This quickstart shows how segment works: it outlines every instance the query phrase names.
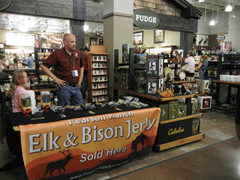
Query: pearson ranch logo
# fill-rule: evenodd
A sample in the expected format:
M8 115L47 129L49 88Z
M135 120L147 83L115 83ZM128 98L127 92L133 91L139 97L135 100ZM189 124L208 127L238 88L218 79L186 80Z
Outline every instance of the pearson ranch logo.
M158 15L154 12L149 10L143 9L139 9L135 11L134 12L134 24L142 28L145 28L150 29L155 28L159 25L160 21L160 19Z

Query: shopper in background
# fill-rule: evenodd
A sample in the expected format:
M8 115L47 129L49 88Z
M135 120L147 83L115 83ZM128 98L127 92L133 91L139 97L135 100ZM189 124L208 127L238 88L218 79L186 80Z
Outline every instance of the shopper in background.
M15 57L13 61L14 62L13 65L13 69L22 69L23 67L20 61L19 57Z
M0 71L1 73L3 69L7 69L9 67L6 63L6 56L4 54L0 54Z
M13 113L19 112L23 111L22 110L23 105L22 107L21 97L24 93L25 91L25 87L27 83L28 79L27 73L25 71L21 70L16 70L13 74L12 79L10 93L13 99L13 104L14 106Z
M219 53L215 56L213 55L212 54L211 59L214 60L218 61L219 59L219 57L221 53Z
M199 77L200 79L204 79L205 77L206 72L207 74L207 69L209 58L210 57L206 54L202 56L199 64L197 68L200 72L200 76Z
M33 58L31 53L29 53L29 57L27 58L26 59L25 64L26 64L28 68L33 68L34 60L34 58Z
M57 89L58 105L65 106L72 104L75 105L82 105L83 101L82 95L80 89L82 83L84 70L83 65L82 57L79 51L75 49L76 44L76 40L75 35L71 34L65 34L63 37L64 48L54 51L41 65L42 70L54 80L57 84ZM48 69L53 66L54 68L54 74Z
M88 49L90 48L84 47L83 49L84 63L83 61L84 71L83 81L82 83L81 92L83 96L83 98L86 98L86 94L88 87L88 54L90 50Z
M194 52L191 50L190 49L187 53L187 58L185 60L186 64L187 62L189 66L189 70L190 71L186 72L186 76L189 77L194 77L195 69L195 61L193 57L194 56Z

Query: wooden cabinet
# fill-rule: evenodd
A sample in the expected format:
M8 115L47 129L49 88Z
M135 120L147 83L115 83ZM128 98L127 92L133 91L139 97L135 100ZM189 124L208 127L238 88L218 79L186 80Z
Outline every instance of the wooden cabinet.
M108 101L108 54L106 53L99 53L97 54L91 54L89 55L88 66L88 102L103 102Z

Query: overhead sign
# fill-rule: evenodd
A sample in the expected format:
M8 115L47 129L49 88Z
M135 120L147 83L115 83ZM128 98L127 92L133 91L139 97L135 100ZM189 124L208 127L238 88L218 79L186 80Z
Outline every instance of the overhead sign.
M0 3L0 11L2 11L6 9L11 5L12 1L13 0L1 0Z
M158 15L154 12L149 10L143 9L139 9L135 11L134 12L134 24L142 28L152 29L157 27L160 23L160 19Z

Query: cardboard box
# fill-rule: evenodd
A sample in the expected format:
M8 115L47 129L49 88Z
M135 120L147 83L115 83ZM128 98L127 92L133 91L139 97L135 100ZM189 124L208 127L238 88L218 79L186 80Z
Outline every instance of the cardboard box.
M150 76L163 77L163 56L149 55L147 57L147 76Z
M194 135L199 134L200 128L200 118L194 118L192 121L192 135Z
M169 119L179 118L178 117L178 101L170 101L169 104Z
M193 101L192 102L192 114L196 114L198 111L198 102L199 101L195 100Z
M197 80L198 92L201 94L207 93L209 89L209 85L210 81L208 80L203 80L199 79Z
M169 105L167 104L162 104L158 107L161 109L160 121L168 120L169 118Z
M147 77L147 86L146 88L147 94L157 94L157 90L160 89L162 92L163 90L164 84L164 80L163 78L153 77Z
M178 117L183 117L187 115L187 105L178 105Z
M212 101L212 97L210 96L199 96L198 99L198 105L199 109L211 109Z

